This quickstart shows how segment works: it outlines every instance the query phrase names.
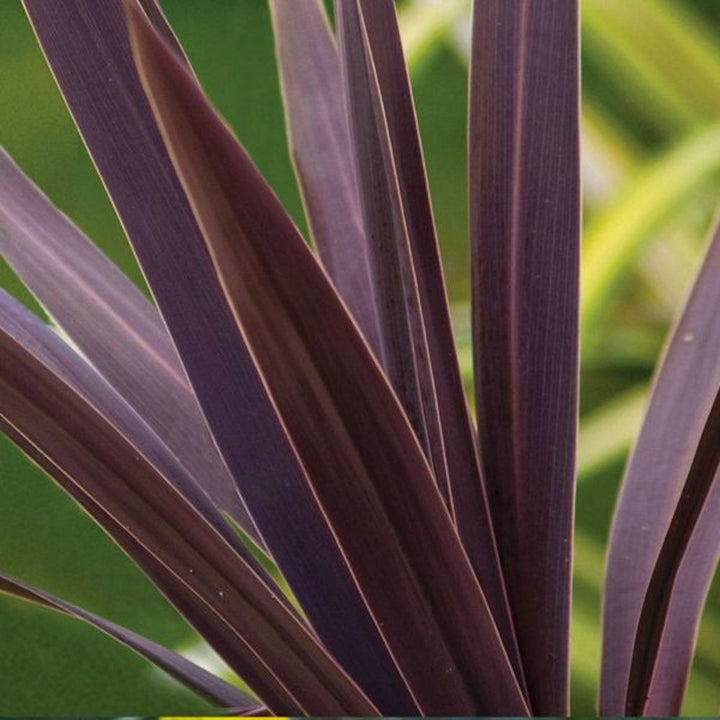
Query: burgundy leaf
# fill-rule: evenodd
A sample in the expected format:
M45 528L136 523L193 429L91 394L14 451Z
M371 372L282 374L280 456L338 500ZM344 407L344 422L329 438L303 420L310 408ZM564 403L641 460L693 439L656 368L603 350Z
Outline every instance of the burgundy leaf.
M527 708L489 610L412 429L374 358L331 284L278 201L223 122L216 115L193 80L133 4L129 4L134 51L143 82L172 157L207 242L230 306L260 368L265 382L324 511L385 640L423 712L473 714L478 712L524 714Z
M172 601L178 591L178 609L201 631L209 624L214 634L228 639L214 646L273 712L321 714L373 714L373 706L301 623L272 586L266 582L248 553L231 545L166 478L184 471L150 430L100 376L53 333L4 293L0 307L0 417L14 439L46 459L41 465L114 537L121 528L118 540L126 549L140 546L139 562Z
M363 35L369 50L368 64L377 75L377 87L385 120L393 160L385 158L386 169L393 163L417 284L418 294L430 357L448 474L451 507L463 543L486 595L518 676L522 679L522 670L497 551L484 484L481 474L475 439L457 359L438 244L436 235L415 111L393 2L389 0L360 0L361 19L367 31Z
M695 455L653 570L639 617L629 675L625 709L628 716L640 716L645 714L651 684L665 629L672 597L683 560L713 487L720 486L720 391L718 391L701 435ZM714 543L716 558L720 546L719 542ZM678 585L677 590L682 593L686 590ZM717 522L717 516L711 520ZM717 534L720 540L720 529Z
M168 334L157 312L142 294L27 178L4 151L0 149L0 253L34 294L53 319L67 334L96 368L156 432L214 501L257 541L261 541L240 498L236 487L216 449Z
M4 574L0 572L0 592L5 593L56 611L83 621L107 634L163 670L194 692L199 693L212 702L217 703L224 707L232 707L239 715L255 712L259 709L257 701L236 687L213 675L176 653L167 649L148 639L73 604Z
M366 241L359 205L348 134L348 123L343 100L340 64L335 42L320 0L271 0L270 4L290 149L313 238L324 266L370 345L379 357L378 322L369 275Z
M129 44L121 0L53 0L24 0L26 9L60 87L125 228L215 440L268 549L324 644L385 713L413 715L416 711L359 594L345 562L313 496L227 305L202 237L164 147L135 70Z
M685 309L674 330L657 373L643 427L625 474L611 533L604 598L603 660L600 691L600 712L605 715L624 714L635 637L651 578L693 462L714 399L720 386L720 323L717 312L720 301L720 230L716 230L714 237ZM663 630L663 639L656 664L663 680L652 684L647 710L662 715L678 715L690 665L697 624L717 560L720 541L720 525L710 508L717 512L719 491L714 490L699 521L679 569Z
M474 4L470 105L469 167L475 383L482 462L496 536L533 711L539 715L564 715L568 713L570 591L578 369L578 291L580 223L579 166L578 9L576 0L550 0L540 3L529 0L485 0Z
M441 492L448 499L448 473L429 352L415 274L388 133L375 73L363 35L359 10L355 2L336 2L339 42L344 74L351 138L368 241L371 275L379 315L382 350L379 359L424 449Z

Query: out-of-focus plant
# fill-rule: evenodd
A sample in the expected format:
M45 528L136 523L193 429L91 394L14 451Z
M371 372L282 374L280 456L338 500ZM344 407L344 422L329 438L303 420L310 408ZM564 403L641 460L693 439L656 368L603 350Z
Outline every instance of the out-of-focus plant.
M309 249L268 185L205 97L178 42L155 1L23 0L32 25L141 264L155 307L59 212L4 153L0 162L0 251L63 332L56 333L5 293L0 296L0 425L8 435L102 526L249 687L249 694L129 630L4 574L0 590L88 622L144 656L197 692L238 713L278 712L301 715L567 714L578 374L580 215L578 7L575 2L476 2L473 12L469 136L470 226L475 427L468 410L452 329L408 77L393 3L388 0L336 0L337 43L317 0L271 0L290 146L317 256ZM720 233L711 244L687 304L667 344L617 506L608 557L600 711L604 714L678 714L699 620L720 545L720 321ZM596 217L587 250L599 257L587 307L600 308L625 261L678 195L686 193L715 168L715 129L660 160L612 210ZM635 391L583 429L594 451L581 458L586 470L623 450L633 433L641 396ZM598 426L617 425L625 423L612 444ZM692 125L693 106L676 121Z

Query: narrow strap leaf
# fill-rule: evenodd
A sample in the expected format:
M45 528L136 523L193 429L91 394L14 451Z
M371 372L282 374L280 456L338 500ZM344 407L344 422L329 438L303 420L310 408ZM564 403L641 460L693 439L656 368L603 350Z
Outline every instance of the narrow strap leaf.
M568 714L570 592L578 370L578 293L580 229L579 157L578 3L574 0L485 0L474 3L470 91L469 180L475 390L483 470L505 579L534 714L563 715Z
M137 76L130 49L121 0L53 0L24 0L25 7L58 83L125 228L219 450L266 545L322 642L386 714L413 715L417 712L361 598L342 555L320 511L227 305L203 240L163 144Z
M522 679L522 669L502 575L472 426L457 357L417 122L393 0L360 0L361 19L368 32L363 36L367 41L381 99L407 233L429 352L447 468L451 506L461 539L483 588L518 676Z
M448 472L427 339L407 230L389 138L375 73L366 43L357 4L353 1L336 3L339 42L344 74L353 153L357 171L362 209L366 227L372 280L379 314L382 351L380 358L385 371L424 449L441 492L448 500Z
M674 593L684 594L686 589L676 584L681 566L713 487L720 485L720 389L719 389L701 435L697 449L648 584L639 619L633 650L625 707L627 716L645 716L652 681L669 614L670 604ZM716 532L718 541L710 544L709 551L717 557L720 550L720 528ZM718 527L718 517L709 519Z
M357 187L351 159L347 117L343 100L340 64L335 42L320 0L271 0L270 4L290 149L313 238L324 266L376 355L380 354L378 320L370 281L365 232L359 206Z
M68 335L95 367L156 432L219 507L229 514L257 542L263 543L241 500L236 486L215 447L198 404L188 384L174 348L158 313L141 293L28 179L4 151L0 149L0 253L34 294L53 319Z
M0 572L0 592L25 600L56 611L85 622L108 635L160 668L191 690L224 707L233 707L240 715L258 710L258 701L238 688L215 676L178 654L128 629L109 621L82 608Z
M641 432L625 474L611 533L604 595L603 654L599 707L602 714L624 714L635 638L649 584L667 532L687 478L720 382L720 323L717 312L720 300L720 229L715 234L686 306L669 341L653 384L652 394ZM718 519L707 512L700 521L679 571L664 630L668 642L663 642L657 664L663 671L665 691L656 683L652 684L650 704L660 714L678 714L691 659L694 633L717 558L718 541ZM717 508L717 498L708 503ZM702 545L696 538L704 537Z
M230 305L262 371L264 379L326 515L387 644L422 710L428 714L477 712L522 714L528 712L489 610L410 425L370 351L324 273L278 201L228 129L209 106L198 86L136 9L130 4L133 47L143 83L213 258Z
M49 460L43 467L54 467L53 476L62 487L74 486L73 496L111 533L117 523L149 556L166 569L153 576L172 600L177 585L180 597L179 608L192 624L211 624L235 640L218 648L230 666L243 677L270 709L282 712L320 714L373 714L375 709L261 576L248 554L237 550L167 481L166 474L184 471L124 401L57 336L6 295L0 295L0 416L14 432Z

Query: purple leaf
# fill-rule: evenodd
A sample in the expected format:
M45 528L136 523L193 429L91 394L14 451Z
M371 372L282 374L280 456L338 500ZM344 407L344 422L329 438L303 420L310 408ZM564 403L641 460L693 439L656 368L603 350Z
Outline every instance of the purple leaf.
M714 237L685 309L670 339L654 382L652 394L641 433L626 471L611 533L604 598L603 658L599 708L603 715L624 713L635 638L650 581L698 447L714 399L720 386L720 325L716 308L720 303L720 230L716 230ZM720 534L717 512L719 491L715 489L708 500L680 566L664 624L663 636L656 664L663 681L652 683L647 710L660 715L678 715L690 665L697 624L717 560Z
M481 474L475 439L458 364L449 312L442 268L413 101L393 2L389 0L360 0L361 19L367 31L364 35L372 59L369 63L375 72L393 160L385 159L385 167L393 164L417 283L417 287L429 352L448 473L451 507L462 541L486 595L518 676L522 679L522 670L497 551L484 484Z
M356 182L353 170L337 48L320 0L271 0L270 4L290 148L313 238L324 266L376 355L380 354L378 321L370 282L366 239L359 207Z
M142 294L23 174L4 151L0 150L0 253L34 294L53 319L68 335L94 366L157 433L213 500L256 540L261 542L222 459L218 454L167 332L157 312Z
M630 669L625 707L627 716L641 716L645 714L652 680L669 613L670 605L681 566L705 506L713 488L720 485L720 392L718 391L701 435L697 449L648 584L646 593L639 617ZM714 546L716 558L720 546L720 542L710 543L710 552ZM678 593L686 593L685 587L677 586ZM718 517L710 519L717 525ZM716 533L720 540L720 529Z
M470 105L469 167L475 381L482 463L495 531L533 711L537 715L567 715L568 705L570 591L578 369L578 292L580 221L579 168L578 9L576 0L550 0L546 2L486 0L474 4Z
M286 605L277 591L266 580L248 552L232 545L167 479L169 474L179 475L184 471L144 423L98 374L47 328L4 293L0 307L0 418L12 437L35 458L42 457L41 464L139 563L175 605L274 712L321 714L374 714L373 706Z
M125 228L221 454L266 545L323 643L385 713L413 715L417 712L359 594L345 562L313 496L227 305L203 240L160 137L133 64L121 0L53 0L23 0L31 20L58 83Z
M523 714L528 710L486 603L410 425L375 360L331 284L278 201L194 81L133 4L129 4L134 52L143 82L176 167L204 235L233 312L261 370L265 382L322 507L387 644L423 712L473 714L477 712Z
M199 667L182 656L161 646L156 643L129 630L50 594L0 572L0 592L37 604L83 621L105 633L163 670L191 690L224 707L232 707L239 714L255 713L259 708L256 700L239 689Z
M336 3L340 54L342 58L352 145L368 242L371 274L380 323L382 350L379 359L424 449L441 491L448 501L448 473L429 352L411 252L386 123L374 68L365 42L358 7L353 1Z

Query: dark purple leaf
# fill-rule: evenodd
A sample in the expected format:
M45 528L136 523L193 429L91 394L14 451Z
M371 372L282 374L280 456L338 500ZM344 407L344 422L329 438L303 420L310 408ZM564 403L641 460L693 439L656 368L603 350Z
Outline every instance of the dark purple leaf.
M626 471L611 533L604 598L603 660L600 693L600 712L605 715L624 714L634 642L650 581L699 444L714 399L720 385L720 322L717 311L720 301L720 230L715 235L686 307L670 339L654 382L652 395L641 433ZM681 563L663 630L663 637L656 665L663 682L652 683L648 710L661 715L678 715L690 665L697 624L717 560L720 541L720 524L709 508L717 510L719 490L714 490Z
M430 357L448 473L451 506L461 538L485 593L518 676L522 678L521 664L500 567L484 484L481 475L475 439L458 364L421 146L410 86L393 2L389 0L361 0L359 4L370 55L370 66L375 70L393 160L385 159L386 169L393 163L415 273L420 304Z
M373 714L373 706L290 610L247 553L231 545L166 478L184 471L152 432L100 376L53 333L4 293L0 307L0 418L22 446L45 459L40 464L126 549L142 548L137 559L171 601L178 595L177 607L200 632L210 625L209 642L215 637L226 638L213 646L273 712L321 714Z
M475 383L483 470L505 579L533 710L538 715L568 714L570 592L578 370L578 291L580 219L579 170L578 13L577 0L550 0L546 2L486 0L474 4L470 105L469 165Z
M44 52L124 226L219 449L270 552L324 644L385 713L413 715L416 710L366 608L282 428L229 309L202 238L158 132L132 60L121 0L53 0L25 0L25 5Z
M319 265L283 209L232 134L208 104L198 86L135 7L129 3L133 44L142 79L170 152L209 247L229 303L263 373L263 377L325 513L388 646L423 712L430 714L526 713L525 703L487 605L411 427L373 356Z
M388 133L374 69L363 35L358 6L353 1L335 3L340 50L343 66L353 157L357 171L361 203L367 235L371 275L379 318L382 350L379 359L424 449L441 492L449 500L448 473L429 352L415 274Z
M0 592L29 601L88 623L129 648L166 672L191 690L224 707L231 707L239 714L255 712L259 709L257 701L236 687L213 675L178 654L163 647L152 641L86 610L0 572Z
M324 266L376 355L380 354L378 322L369 275L366 241L359 205L348 134L348 123L343 99L340 63L335 42L320 0L272 0L270 4L290 148L313 238Z
M695 455L653 570L639 617L631 662L625 708L627 716L641 716L645 714L654 672L668 617L670 605L680 569L688 548L712 489L720 485L720 390L716 396L700 438ZM720 545L717 541L714 545L716 557ZM677 585L678 592L684 593L685 589ZM717 525L718 517L710 519ZM720 540L720 529L716 532Z
M23 174L4 151L0 150L0 253L35 295L53 319L68 335L95 367L155 431L208 493L211 499L256 540L260 540L241 500L236 487L216 449L168 334L157 312L142 294Z

